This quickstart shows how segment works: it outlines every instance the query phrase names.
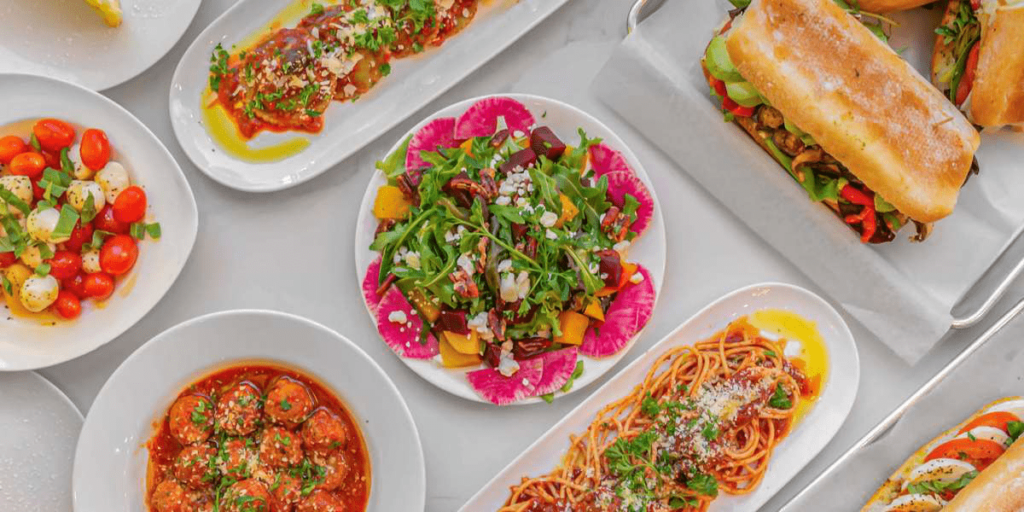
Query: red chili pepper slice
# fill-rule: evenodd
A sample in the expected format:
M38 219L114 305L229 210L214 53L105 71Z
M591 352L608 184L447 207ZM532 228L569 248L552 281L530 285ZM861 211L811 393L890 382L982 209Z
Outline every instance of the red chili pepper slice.
M755 109L752 107L745 107L738 104L727 96L724 96L722 103L722 108L732 113L737 116L744 117L749 117L753 116Z
M849 215L844 220L849 224L862 224L862 228L861 239L862 243L868 243L876 232L877 228L877 217L873 198L867 194L847 184L840 192L840 196L851 203L862 206L862 211L855 215Z
M723 81L718 79L711 75L709 75L709 82L712 87L718 95L724 98L727 97L727 92L726 83Z

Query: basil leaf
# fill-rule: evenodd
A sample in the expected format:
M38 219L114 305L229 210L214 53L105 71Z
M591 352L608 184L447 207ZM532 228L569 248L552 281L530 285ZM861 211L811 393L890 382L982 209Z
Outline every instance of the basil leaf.
M79 214L71 207L67 205L61 208L60 215L58 222L51 234L52 238L66 238L70 237L79 219Z
M31 212L31 208L14 194L1 185L0 188L0 199L22 212L23 214L27 215Z
M62 170L69 175L73 174L75 169L73 164L68 155L70 149L66 147L61 149L60 155L60 159Z
M30 135L29 144L36 152L41 152L41 146L37 138L34 133Z
M81 213L81 218L83 223L89 223L96 217L98 213L95 207L95 200L91 191L89 194L83 206Z
M1012 441L1016 441L1024 431L1024 422L1016 421L1009 421L1007 424L1008 435Z
M38 275L42 277L49 275L51 268L50 264L45 262L36 267L35 272Z

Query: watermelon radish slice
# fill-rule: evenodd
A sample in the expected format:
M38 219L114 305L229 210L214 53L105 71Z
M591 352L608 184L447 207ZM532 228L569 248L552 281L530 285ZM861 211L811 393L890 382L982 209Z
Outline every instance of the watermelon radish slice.
M534 391L530 396L538 396L553 393L563 387L569 379L575 369L578 355L576 347L570 347L559 350L543 353L535 358L542 361L543 374Z
M625 347L629 342L646 324L650 319L655 301L655 295L653 283L647 270L641 264L637 272L645 277L640 283L628 285L617 294L606 312L604 324L596 329L592 325L585 333L583 342L579 349L580 353L592 357L604 357L615 354Z
M516 100L505 97L489 97L481 100L469 107L458 119L455 125L455 139L462 140L493 135L497 131L498 117L503 117L507 128L515 137L528 135L535 123L535 119L526 106ZM516 131L522 133L517 135Z
M454 136L455 118L449 117L444 117L433 120L423 127L412 137L407 148L406 169L411 171L419 169L428 165L420 156L420 151L436 152L439 147L449 148L457 146Z
M614 172L626 172L632 175L635 174L621 153L614 149L603 143L599 143L588 147L590 164L595 173L595 178Z
M497 405L507 405L527 397L534 396L538 384L542 379L544 370L542 361L540 357L519 362L520 367L518 371L510 377L506 377L493 368L489 368L473 371L466 374L468 380L472 388L485 399Z
M649 226L654 212L654 201L648 189L640 179L631 173L617 171L605 175L608 180L607 194L611 202L621 208L624 203L624 198L627 193L631 195L640 203L636 211L636 219L629 229L641 236Z
M387 345L399 356L415 359L430 359L439 353L439 345L437 340L432 334L428 336L427 344L420 344L419 337L423 324L422 320L408 301L397 287L392 286L379 302L377 313L377 325L379 333ZM394 312L400 312L395 318L400 318L403 313L406 320L402 324L391 320Z
M379 287L379 275L381 264L381 259L379 256L368 266L367 273L362 283L362 292L367 306L372 313L376 314L377 308L382 298L375 293Z

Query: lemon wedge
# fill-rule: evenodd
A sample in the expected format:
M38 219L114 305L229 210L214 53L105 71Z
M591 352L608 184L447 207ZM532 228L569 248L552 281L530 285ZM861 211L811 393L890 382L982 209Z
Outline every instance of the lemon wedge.
M106 24L112 27L118 27L122 21L122 11L120 5L120 0L85 0L87 4L92 7L101 14Z

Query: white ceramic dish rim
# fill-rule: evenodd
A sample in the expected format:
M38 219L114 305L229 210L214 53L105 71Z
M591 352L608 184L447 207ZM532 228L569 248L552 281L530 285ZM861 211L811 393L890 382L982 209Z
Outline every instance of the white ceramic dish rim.
M655 286L655 310L660 299L667 255L666 242L666 232L661 206L652 182L639 160L627 145L606 125L591 115L576 107L561 101L537 95L517 94L486 95L467 99L448 106L427 117L400 137L385 155L390 154L399 148L405 139L436 118L461 114L471 105L483 99L493 97L506 97L515 99L529 106L530 102L544 103L572 114L579 121L576 126L585 123L598 128L587 132L591 137L599 130L612 148L620 151L630 165L649 190L654 204L654 212L650 226L637 245L631 249L630 257L645 265L650 273ZM356 275L360 288L369 264L378 256L368 248L373 239L373 230L369 225L375 190L385 183L383 174L375 170L364 193L356 225L355 250ZM476 393L468 384L464 376L465 369L449 370L440 367L432 360L418 360L401 357L395 354L403 363L427 381L449 393L473 401L490 404ZM584 374L576 381L568 393L557 392L555 398L579 391L598 379L608 371L629 352L646 329L646 324L621 350L612 356L598 359L580 356L586 362ZM523 405L544 402L539 396L516 401L511 405ZM376 331L376 316L363 300L364 304ZM642 258L633 258L637 252L641 252L655 261L646 261ZM592 372L593 365L597 365L602 369ZM636 251L637 247L650 249L645 251Z
M80 494L87 470L84 464L80 465L80 458L88 444L87 436L92 428L92 412L122 375L137 360L169 339L173 340L178 332L190 329L202 324L228 317L254 315L281 319L324 333L342 344L352 351L379 376L392 396L397 402L399 416L408 423L408 433L414 448L412 455L414 459L408 461L412 473L403 475L413 487L409 489L419 505L410 510L421 510L425 507L426 493L426 471L421 439L410 409L398 389L382 368L364 351L356 344L336 331L308 318L282 311L259 309L237 309L210 313L189 319L166 330L153 337L125 359L111 375L97 394L89 415L85 417L75 454L72 483L73 497L76 511L80 509L83 498ZM196 378L229 364L247 361L256 361L282 365L304 367L303 363L292 363L280 357L254 358L241 357L229 360L213 361L195 366L185 379ZM322 375L311 375L324 384L333 392L340 395L347 408L352 406L345 396L357 394L356 391L335 389L330 383L328 378ZM371 476L371 500L379 488L379 478ZM363 436L369 446L373 437L364 428ZM151 416L156 417L161 413L153 403ZM380 447L385 442L378 442L373 446ZM356 422L365 418L355 415ZM142 481L138 485L143 488L146 482Z
M682 323L610 379L542 435L487 483L460 508L459 512L472 512L477 509L469 507L501 506L497 501L483 501L489 498L507 499L509 486L516 484L525 473L519 468L528 464L530 459L540 458L549 470L560 462L569 439L569 433L577 433L569 423L584 415L588 420L606 403L631 391L637 382L620 383L629 373L648 368L655 358L670 346L691 344L699 339L674 340L681 332L696 323L708 324L695 327L710 334L725 327L728 322L753 311L779 308L772 306L763 306L747 311L724 311L722 315L715 314L730 301L745 296L762 296L774 290L797 294L818 309L818 313L830 319L831 327L837 330L837 340L829 339L820 323L818 330L833 351L837 348L833 344L843 342L838 348L848 351L842 359L842 366L836 364L838 354L829 351L828 377L818 401L776 451L774 459L779 457L779 451L786 450L797 433L810 431L812 417L818 411L823 400L839 394L834 400L842 400L842 404L836 404L842 411L841 416L833 419L830 432L811 449L798 467L785 468L789 473L775 482L771 477L784 469L776 465L770 465L764 481L754 494L739 496L724 495L712 504L711 511L724 511L728 501L756 496L763 500L754 504L752 510L761 506L795 476L797 472L814 458L836 434L852 410L860 380L860 361L854 337L840 314L827 302L819 296L799 286L776 282L766 282L743 287L726 294L704 307ZM555 437L561 449L558 453L538 455L534 454ZM835 381L838 367L853 381L840 387ZM828 417L813 417L820 422L826 421Z
M115 102L96 92L72 83L52 78L34 75L0 73L0 80L5 86L22 81L32 85L70 90L71 94L84 95L93 106L82 107L109 111L112 118L119 118L116 122L105 125L101 122L96 126L109 132L132 130L148 142L155 153L150 160L159 162L158 171L175 171L159 178L173 180L182 193L173 200L186 208L175 211L181 216L180 233L166 229L167 219L155 219L165 223L164 236L160 241L149 241L145 244L166 244L159 248L141 247L140 266L145 264L147 253L157 250L177 256L180 264L164 277L166 281L162 289L144 295L146 278L138 274L131 295L133 301L145 300L137 310L136 317L128 321L113 321L105 335L90 337L56 340L63 350L43 356L21 354L18 359L9 359L9 353L0 358L0 371L16 371L38 369L62 363L89 353L117 338L147 315L162 299L177 280L189 258L197 237L199 217L197 205L191 187L177 162L157 136L143 123L130 112ZM135 154L131 148L115 148L118 153L131 156L124 160L135 161L129 168L134 182L146 188L149 183L144 176L155 171L151 168L142 169L142 150ZM88 311L87 314L118 315L117 303L98 311ZM26 118L0 113L0 124L15 123ZM153 196L150 207L161 202L158 194L147 188ZM76 123L75 113L64 111L61 115ZM50 330L72 327L67 324L46 328ZM15 319L14 322L33 322L29 319ZM41 117L46 113L39 108ZM86 321L82 317L74 322ZM132 273L140 272L137 267Z
M196 136L209 137L205 128L197 122L201 117L196 113L191 117L175 115L176 110L194 111L198 108L199 100L189 105L190 94L184 92L186 87L204 86L200 84L183 84L183 78L187 71L182 68L199 58L193 55L204 48L203 59L196 61L205 63L205 57L214 46L214 35L221 37L217 41L228 40L228 36L219 32L221 25L256 0L241 0L212 22L193 42L186 51L175 70L170 87L169 100L170 119L174 133L186 155L202 172L215 181L225 186L246 192L265 193L287 189L308 181L326 172L387 132L460 82L522 37L570 0L545 0L537 10L539 14L528 20L513 34L475 59L471 65L446 75L442 85L418 97L397 115L388 116L384 122L375 126L371 132L346 148L347 137L338 137L338 141L332 144L325 158L308 162L302 172L294 171L277 177L275 181L247 181L225 175L224 171L208 168L200 149L191 140ZM252 164L233 158L230 164L243 171ZM331 130L328 126L314 137L331 136ZM231 41L239 40L249 34L232 34ZM217 144L213 142L218 151L223 151ZM307 167L316 167L310 172Z

